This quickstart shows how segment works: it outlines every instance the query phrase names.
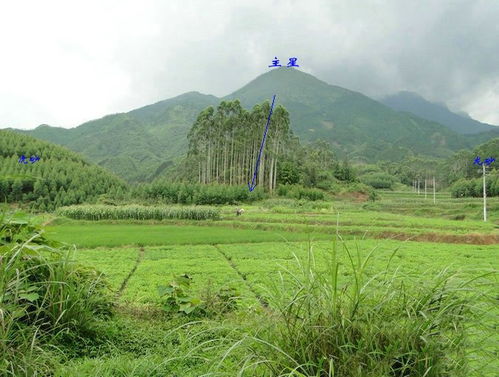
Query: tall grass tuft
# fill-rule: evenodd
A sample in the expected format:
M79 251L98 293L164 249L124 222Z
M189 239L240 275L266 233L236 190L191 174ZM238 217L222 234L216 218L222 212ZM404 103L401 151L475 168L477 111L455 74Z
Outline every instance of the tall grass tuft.
M0 223L0 376L26 376L49 375L52 367L50 359L44 351L44 345L49 344L56 345L71 344L76 345L81 337L92 337L96 321L111 314L110 292L98 273L73 263L70 254L58 248L59 245L44 238L40 229L32 225L22 215L18 214L10 218L1 215Z
M351 252L345 243L341 243L341 252L345 253L349 263L343 266L338 260L339 246L335 241L332 250L328 255L316 258L310 245L307 258L295 257L297 269L284 269L268 292L270 311L256 321L267 324L254 335L235 343L225 355L223 359L237 349L240 354L242 347L247 356L242 364L240 375L278 376L357 377L418 377L469 376L470 370L467 361L467 328L474 313L475 293L467 288L469 284L444 271L426 283L412 284L397 272L390 273L390 267L378 274L371 273L369 263L374 251L361 258L361 251Z
M76 206L59 207L56 214L79 220L111 220L128 219L143 220L184 219L197 220L220 219L220 212L218 208L196 206L190 207L168 207L146 206L133 205L121 206L95 205L80 205Z

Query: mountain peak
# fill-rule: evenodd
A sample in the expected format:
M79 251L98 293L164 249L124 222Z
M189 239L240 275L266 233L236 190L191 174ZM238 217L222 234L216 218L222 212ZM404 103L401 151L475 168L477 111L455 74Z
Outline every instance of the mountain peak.
M486 131L497 130L497 127L474 120L467 114L452 112L445 103L430 102L418 94L406 91L401 92L385 97L381 102L397 111L409 112L422 118L442 124L456 132L463 134L472 134Z
M260 75L238 90L230 94L223 98L224 100L239 99L244 107L250 108L255 105L271 98L276 93L278 103L301 102L308 104L312 104L318 100L320 101L326 98L330 100L334 100L340 97L354 93L346 89L332 85L320 80L312 75L301 71L295 68L282 67L273 69Z

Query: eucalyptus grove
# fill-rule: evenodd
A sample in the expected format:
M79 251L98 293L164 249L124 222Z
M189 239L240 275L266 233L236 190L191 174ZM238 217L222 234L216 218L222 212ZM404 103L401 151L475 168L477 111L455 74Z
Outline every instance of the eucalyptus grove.
M245 184L252 179L270 107L268 102L254 106L252 110L248 111L243 108L238 100L221 102L217 108L209 107L200 113L188 135L189 147L187 160L190 166L194 166L196 178L199 183L220 183L232 185ZM273 191L276 185L278 171L278 162L283 155L286 143L291 139L292 135L289 125L289 115L286 109L279 105L273 111L265 143L263 147L257 179L257 184Z

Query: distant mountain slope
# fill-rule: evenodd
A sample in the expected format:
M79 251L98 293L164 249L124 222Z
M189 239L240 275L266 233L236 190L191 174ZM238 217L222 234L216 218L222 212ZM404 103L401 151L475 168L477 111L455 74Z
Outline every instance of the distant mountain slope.
M161 172L159 166L166 166L181 155L186 149L187 143L186 136L189 129L200 111L209 106L218 104L219 98L209 95L204 95L197 92L191 92L125 113L109 115L99 119L87 122L73 129L52 128L44 125L30 131L24 132L36 137L64 145L75 151L80 152L96 163L131 181L144 181Z
M420 154L438 157L450 155L453 151L464 148L470 148L491 138L499 136L499 129L473 135L461 135L438 123L420 118L412 114L396 111L362 94L323 82L313 76L291 68L278 68L261 75L240 89L222 99L226 100L239 99L247 109L270 98L277 93L277 103L285 106L290 114L292 131L304 141L323 139L331 142L340 155L365 161L384 159L397 160L411 154ZM30 131L21 131L37 137L64 145L87 156L89 160L109 169L129 181L142 181L167 174L169 166L185 152L187 144L186 135L200 111L209 106L217 106L221 99L196 92L191 92L125 113L111 115L85 123L73 129L60 129L44 125Z
M229 99L239 98L244 106L249 107L276 94L278 103L283 104L290 113L293 131L303 140L325 139L331 142L344 152L352 156L360 156L364 159L397 159L410 152L444 157L454 150L473 146L474 141L466 138L437 123L426 120L410 114L397 112L366 96L346 89L325 83L310 75L294 69L280 68L261 75L242 88L224 98Z
M409 112L422 118L439 123L446 126L450 129L462 134L472 134L495 130L499 130L499 127L477 121L471 118L468 114L451 112L446 105L442 104L433 103L427 100L415 93L403 91L393 95L388 96L381 100L382 103L397 111L402 111Z
M46 210L51 210L57 206L81 203L85 201L93 201L101 194L107 193L113 195L125 189L125 182L104 169L89 163L76 153L65 148L30 136L8 131L0 130L0 201L31 203L31 207ZM40 157L39 161L29 162L30 156ZM26 158L26 164L18 161L23 154Z

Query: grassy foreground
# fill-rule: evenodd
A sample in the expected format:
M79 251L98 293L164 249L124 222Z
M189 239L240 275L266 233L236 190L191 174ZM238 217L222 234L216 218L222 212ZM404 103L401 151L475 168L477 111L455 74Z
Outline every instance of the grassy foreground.
M103 272L115 302L115 317L95 328L91 340L80 341L78 348L47 349L55 376L291 376L392 377L415 376L494 376L497 369L497 297L497 214L493 208L490 212L492 221L483 224L467 206L471 203L456 202L454 207L444 197L425 217L412 205L402 206L414 198L406 193L374 203L355 202L348 200L333 202L310 202L283 200L269 200L245 207L244 216L236 216L234 207L222 207L220 220L113 220L87 221L45 217L47 237L76 245L75 258L79 262ZM181 274L188 274L192 281L185 292L190 303L202 299L203 309L189 314L164 313L165 297L160 295L157 287L166 286ZM237 292L236 306L226 311L219 301L235 298L218 292ZM345 240L335 242L338 233Z

